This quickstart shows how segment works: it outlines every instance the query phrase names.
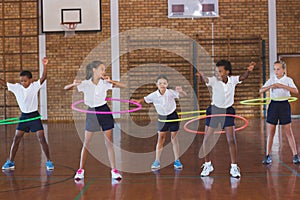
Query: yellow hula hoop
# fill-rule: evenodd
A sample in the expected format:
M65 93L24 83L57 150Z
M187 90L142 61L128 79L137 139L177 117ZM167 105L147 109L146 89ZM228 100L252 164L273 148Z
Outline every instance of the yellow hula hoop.
M298 98L296 97L289 97L273 98L268 97L266 98L259 98L246 100L240 101L240 104L247 105L265 105L269 104L271 100L278 100L276 101L288 100L288 102L293 102L298 100ZM258 102L260 101L265 101L263 102Z
M182 118L169 120L164 120L158 119L159 122L178 122L182 121L189 120L196 118L200 116L204 116L205 114L203 115L197 115L195 116ZM192 111L182 112L178 112L178 115L195 114L196 113L206 113L206 110L199 110L197 111Z

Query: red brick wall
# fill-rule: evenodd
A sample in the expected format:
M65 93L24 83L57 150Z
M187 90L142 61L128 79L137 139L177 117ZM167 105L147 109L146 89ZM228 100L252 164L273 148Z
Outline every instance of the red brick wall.
M156 27L165 28L181 32L196 40L197 33L199 38L210 39L212 32L212 22L214 25L214 38L239 37L246 37L259 36L266 41L266 55L268 59L268 0L219 0L219 9L220 17L216 18L190 19L169 19L167 16L167 0L158 0L146 1L138 0L132 1L119 0L119 14L120 32L130 30L135 28L152 27ZM110 0L102 0L102 32L94 33L76 33L75 37L66 38L63 33L46 34L46 54L49 59L48 76L48 115L49 120L72 120L72 110L69 108L72 101L72 91L63 91L64 85L72 82L75 77L80 66L85 58L93 48L110 37ZM38 43L37 10L38 6L36 1L28 1L0 2L0 26L1 30L0 53L0 60L2 64L0 67L0 78L3 78L3 63L10 67L20 69L21 65L34 71L38 70ZM277 11L278 53L299 53L300 27L299 23L300 9L300 2L289 0L277 0ZM127 64L126 55L121 58L121 74L125 73L127 69L126 62ZM23 38L21 44L19 38L8 37L7 36L26 35L29 37ZM16 75L7 74L7 79L13 79L17 81ZM18 108L8 108L13 115L18 112ZM15 98L9 97L10 104L15 104ZM34 52L31 54L19 54L21 48L23 53ZM0 102L3 106L3 91ZM211 48L206 50L211 54ZM10 20L5 20L8 18L15 18ZM13 52L17 54L6 54ZM3 29L4 24L6 28Z

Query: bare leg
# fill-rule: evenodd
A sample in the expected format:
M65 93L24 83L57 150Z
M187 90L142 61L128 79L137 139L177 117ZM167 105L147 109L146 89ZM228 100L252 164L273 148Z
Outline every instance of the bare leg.
M288 139L289 144L292 151L293 155L296 155L297 153L296 143L294 137L291 127L291 123L288 124L280 126L282 127L282 130L286 135Z
M38 139L47 159L48 160L50 160L50 156L49 149L47 142L44 135L44 130L38 130L36 134Z
M111 130L107 130L103 133L105 133L105 144L108 152L108 156L110 163L112 169L115 169L116 165L115 164L115 154L113 144L113 139L112 130L114 129L109 129Z
M161 154L163 149L163 145L165 141L166 136L166 132L158 132L158 139L156 147L156 160L159 161L160 161Z
M177 132L171 132L171 138L173 149L175 160L178 160L179 158L179 145L177 136Z
M210 140L213 139L214 129L214 128L207 126L205 126L205 133L203 143L203 149L205 157L205 162L209 162L210 161L209 152L210 152L212 148L211 144L213 144L211 143L216 144Z
M83 145L81 152L80 163L80 167L79 167L80 169L84 168L86 161L88 153L88 147L92 138L93 134L92 132L86 131L85 132L85 137Z
M12 161L14 161L15 156L19 146L19 144L24 135L25 131L16 130L16 131L13 141L10 151L10 155L9 159Z
M273 141L276 129L276 125L275 125L268 123L267 124L267 142L266 155L269 155L271 152L272 147L273 143Z
M237 164L237 146L236 139L235 135L234 126L229 126L231 127L225 127L226 136L229 147L229 150L231 159L231 163L233 164Z

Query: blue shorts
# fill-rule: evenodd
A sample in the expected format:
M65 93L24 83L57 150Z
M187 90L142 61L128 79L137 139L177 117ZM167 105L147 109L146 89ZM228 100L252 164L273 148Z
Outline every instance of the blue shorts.
M160 132L164 132L168 131L173 132L177 132L179 129L179 122L158 122L158 131ZM160 115L158 115L158 118L161 120L168 120L177 119L179 118L177 113L175 110L174 112L166 116Z
M90 132L95 132L100 131L100 128L101 126L103 131L109 130L114 128L114 120L112 114L93 114L87 113L86 116L86 127L85 129ZM88 110L91 111L98 111L109 112L111 111L107 104L105 104L103 105L98 107L92 108L88 107Z
M40 130L44 130L43 127L41 119L38 119L34 120L26 122L22 122L18 123L16 130L28 132L30 131L32 132L36 132ZM21 120L29 119L32 118L40 116L39 112L37 111L29 113L22 113L20 119Z
M266 121L271 124L276 125L278 124L278 120L280 125L283 125L291 123L291 110L290 105L288 101L275 101L271 100L271 102L269 105L267 112L267 119Z
M235 126L234 119L234 117L226 116L221 116L217 117L210 117L206 118L206 126L212 127L213 128L217 128L220 123L223 129L226 127ZM235 110L232 106L227 108L219 108L213 105L210 105L206 110L206 115L223 114L230 114L235 115Z

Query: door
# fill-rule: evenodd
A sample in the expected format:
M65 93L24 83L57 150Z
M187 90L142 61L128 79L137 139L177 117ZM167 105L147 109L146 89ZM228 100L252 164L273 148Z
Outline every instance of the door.
M299 91L300 93L300 54L299 57L283 56L282 55L281 60L285 61L287 66L287 76L291 77L293 80ZM292 115L295 115L300 117L300 94L291 94L291 96L299 98L298 99L298 100L290 103L291 105L291 109Z

